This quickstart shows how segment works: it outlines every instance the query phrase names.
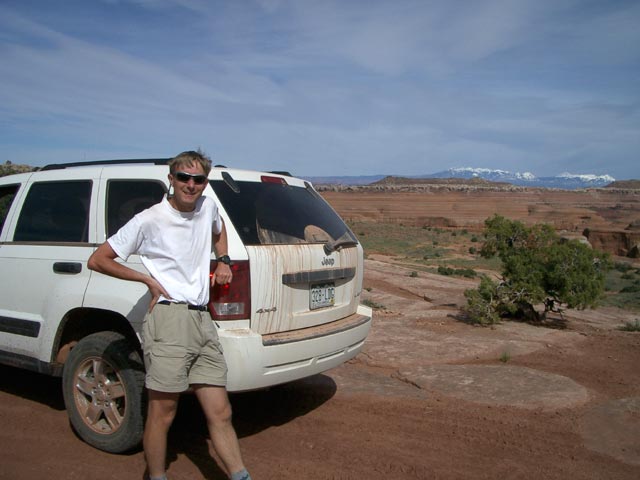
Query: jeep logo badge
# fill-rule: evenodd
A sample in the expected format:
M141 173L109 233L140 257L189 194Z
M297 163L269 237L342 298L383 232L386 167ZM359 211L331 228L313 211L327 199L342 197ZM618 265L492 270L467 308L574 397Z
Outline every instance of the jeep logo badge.
M335 259L327 257L324 257L324 258L321 263L324 266L333 266L335 262Z

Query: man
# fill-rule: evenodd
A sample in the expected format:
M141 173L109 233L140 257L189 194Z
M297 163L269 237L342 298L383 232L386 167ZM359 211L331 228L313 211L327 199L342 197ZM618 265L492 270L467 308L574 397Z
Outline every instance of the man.
M138 214L96 250L87 263L90 269L121 279L145 283L151 294L149 310L144 320L142 336L146 373L145 383L149 400L143 442L150 480L166 480L165 464L168 432L176 413L180 393L192 387L204 411L213 445L233 480L251 480L242 462L238 440L231 421L231 408L225 387L227 368L214 324L206 308L209 298L209 289L213 282L224 284L231 282L232 273L228 263L226 230L214 200L202 195L208 183L207 179L212 163L202 152L186 151L169 161L170 194L159 203ZM149 274L139 272L115 261L116 257L126 260L133 253L138 253ZM211 280L209 270L212 240L219 261Z

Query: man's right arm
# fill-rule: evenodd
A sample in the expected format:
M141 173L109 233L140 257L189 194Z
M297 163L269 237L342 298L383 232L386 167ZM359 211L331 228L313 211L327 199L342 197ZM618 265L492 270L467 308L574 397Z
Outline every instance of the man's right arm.
M152 310L161 295L166 298L170 298L169 294L166 292L159 282L149 275L132 269L121 263L115 261L118 255L116 253L108 242L104 242L90 257L87 264L89 269L117 278L130 281L135 281L143 283L148 287L152 297L150 304L149 311Z

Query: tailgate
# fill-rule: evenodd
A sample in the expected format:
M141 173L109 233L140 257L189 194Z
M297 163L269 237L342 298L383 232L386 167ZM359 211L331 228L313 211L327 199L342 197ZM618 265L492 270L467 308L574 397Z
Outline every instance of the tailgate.
M261 334L280 333L320 325L342 319L356 312L362 287L363 253L360 245L351 246L327 255L320 244L302 244L298 245L267 245L247 247L251 265L252 305L251 329Z

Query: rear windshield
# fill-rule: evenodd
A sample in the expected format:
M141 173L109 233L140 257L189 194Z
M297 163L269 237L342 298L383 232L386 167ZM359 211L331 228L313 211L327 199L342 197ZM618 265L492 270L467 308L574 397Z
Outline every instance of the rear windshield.
M306 188L275 183L234 181L231 186L221 180L213 180L211 185L231 219L245 245L330 243L334 242L353 244L358 241L343 221L320 195L310 185Z

